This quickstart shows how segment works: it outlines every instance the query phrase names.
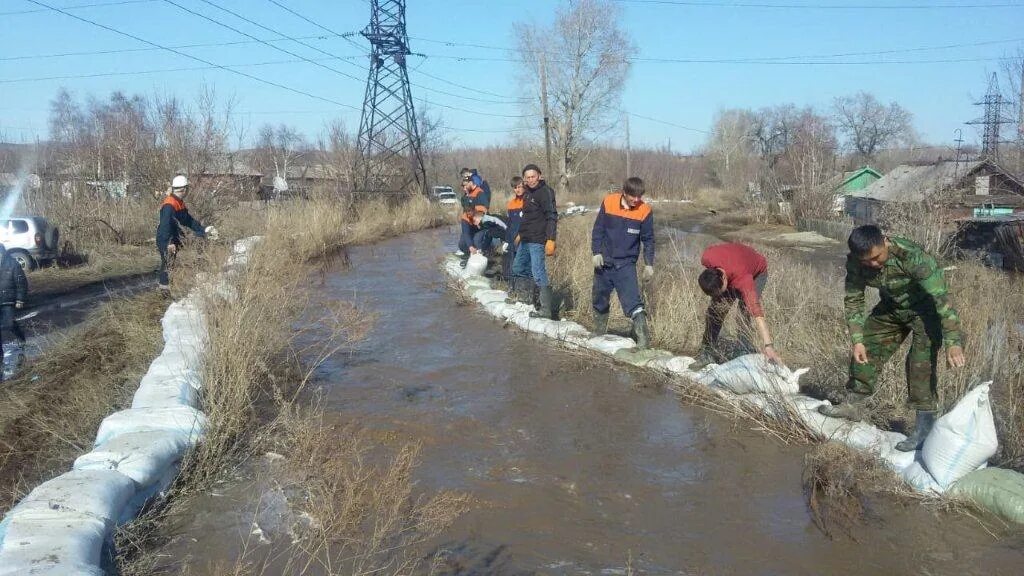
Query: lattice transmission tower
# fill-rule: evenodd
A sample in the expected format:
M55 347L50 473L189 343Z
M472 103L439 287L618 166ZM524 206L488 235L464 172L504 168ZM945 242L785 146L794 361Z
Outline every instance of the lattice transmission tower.
M410 88L406 60L410 53L405 17L405 0L371 0L371 22L361 33L371 44L370 64L358 137L361 185L364 191L397 193L406 191L414 182L418 191L426 192L426 175L416 114Z
M974 104L984 107L984 118L966 123L972 125L983 125L982 148L981 155L985 158L997 161L999 157L1000 133L1000 127L1004 124L1012 124L1013 120L1003 115L1003 108L1006 103L1000 91L996 73L992 73L987 91L982 101Z

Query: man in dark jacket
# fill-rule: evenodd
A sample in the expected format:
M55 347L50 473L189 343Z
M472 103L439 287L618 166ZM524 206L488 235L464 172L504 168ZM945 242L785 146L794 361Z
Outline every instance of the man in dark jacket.
M161 289L169 290L169 269L172 265L178 249L181 245L180 226L184 226L191 229L197 237L217 239L217 230L212 226L204 227L199 221L190 215L184 203L189 191L189 184L187 178L181 174L173 178L170 193L161 205L159 212L159 222L156 234L157 247L161 258L161 263L159 271L159 284Z
M25 337L15 318L15 310L22 309L27 298L27 278L19 263L9 255L4 247L0 244L0 355L4 356L3 369L3 378L10 378L24 360L23 349ZM3 340L7 340L7 349L4 355ZM10 342L13 335L14 341Z
M554 255L557 229L557 212L554 191L544 182L540 168L532 163L523 168L523 177L526 187L523 199L523 209L519 232L520 242L513 265L512 273L517 288L532 295L534 283L539 289L540 310L530 313L534 317L552 318L553 295L547 274L545 258Z
M645 278L653 278L655 246L652 211L649 205L643 202L644 184L640 178L630 177L625 182L621 191L607 196L599 209L592 231L592 257L595 270L592 297L595 320L595 334L606 334L612 290L616 291L623 311L632 321L639 349L646 349L649 343L649 332L646 315L638 283L636 265L643 244Z

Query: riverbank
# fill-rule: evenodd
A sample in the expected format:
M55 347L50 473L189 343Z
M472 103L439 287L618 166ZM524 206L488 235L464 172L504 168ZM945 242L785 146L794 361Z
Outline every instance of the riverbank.
M259 221L226 219L225 229L232 234L260 234L264 239L250 252L248 262L232 280L237 297L205 302L204 309L210 336L203 373L204 387L201 401L208 423L204 440L186 460L166 504L121 531L117 537L120 574L176 573L187 557L166 558L161 551L174 544L174 526L189 515L190 505L242 470L266 479L259 454L271 454L272 481L288 486L284 505L298 517L317 517L317 524L303 524L304 543L277 557L285 571L303 571L312 564L347 558L350 566L374 566L394 560L398 554L388 554L394 539L431 529L429 524L410 531L406 519L426 515L443 524L443 518L460 511L460 500L441 496L428 502L413 501L405 481L408 468L415 465L415 447L401 447L383 467L359 463L364 443L357 431L342 433L323 421L320 407L306 386L321 364L358 341L374 320L349 300L315 301L311 296L317 285L318 270L333 263L344 263L347 247L443 223L446 219L437 206L416 198L400 204L334 205L328 198L267 207ZM255 570L241 553L212 572L244 574ZM394 527L364 531L362 522L371 520ZM306 330L289 328L307 322L314 326Z

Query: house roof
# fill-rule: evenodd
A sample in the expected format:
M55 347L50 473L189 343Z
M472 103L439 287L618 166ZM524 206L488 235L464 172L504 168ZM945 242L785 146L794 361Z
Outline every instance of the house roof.
M878 179L882 178L884 176L869 166L864 166L856 170L845 172L841 181L838 187L844 186L862 175L867 174L871 175Z
M987 166L992 167L1001 172L995 165L987 161L978 160L965 162L946 161L925 165L900 165L864 189L853 192L849 196L856 198L866 198L880 201L897 202L915 202L923 200L938 191L958 188L967 179L982 168Z

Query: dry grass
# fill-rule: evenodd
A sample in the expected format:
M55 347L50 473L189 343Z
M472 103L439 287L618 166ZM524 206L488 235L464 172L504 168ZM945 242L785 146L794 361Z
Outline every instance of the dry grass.
M159 321L168 303L159 294L143 294L129 299L111 302L98 309L83 323L50 344L44 356L30 364L20 377L3 385L0 396L0 511L5 511L29 489L45 479L67 470L78 455L89 450L100 421L110 413L128 406L140 378L163 344Z
M122 574L150 574L154 550L167 530L166 518L172 517L187 496L207 489L251 456L266 448L266 438L274 438L274 448L288 455L288 480L305 495L294 503L318 520L307 541L280 551L297 573L316 564L328 573L343 565L346 573L366 573L370 570L408 565L419 557L405 551L459 509L457 500L443 495L426 501L413 496L410 475L416 461L416 447L402 447L386 466L369 466L363 458L364 442L351 430L339 435L323 425L317 410L300 417L304 386L320 362L362 338L375 319L348 302L312 301L313 275L317 265L347 245L362 243L439 224L443 217L436 207L419 198L397 205L366 204L346 210L328 198L274 204L225 224L239 234L263 234L243 271L233 282L238 296L229 300L211 297L205 303L210 339L204 376L203 408L209 418L205 439L187 461L169 506L119 535L122 547L132 552L121 559ZM266 569L243 558L216 569L215 573L256 574ZM225 255L207 254L209 272L214 273ZM293 328L297 324L312 326L307 331Z
M994 379L993 395L1001 446L994 463L1018 469L1024 468L1024 366L1024 336L1014 324L1024 317L1024 283L973 263L960 263L947 273L952 300L962 319L968 365L958 371L940 367L939 396L942 408L950 407L973 385L984 380ZM763 299L774 341L789 365L811 367L801 381L806 393L835 400L842 396L848 372L849 344L842 307L842 277L827 277L814 268L787 256L782 250L757 247L769 259L769 277ZM708 300L697 285L700 248L660 237L657 273L652 285L643 287L650 311L654 346L682 354L695 355L700 343ZM590 260L589 237L593 219L589 216L568 218L560 224L558 253L550 265L554 286L563 303L562 314L591 326L591 293L593 274ZM906 392L902 360L905 349L889 363L880 377L878 391L872 399L873 422L885 429L899 428L912 417L905 404ZM621 312L612 315L612 329L625 333L629 326ZM724 333L741 330L732 313ZM878 295L869 294L869 307Z
M803 476L803 483L812 517L818 528L831 538L841 534L853 538L852 528L863 523L868 511L869 499L881 496L891 498L916 498L915 494L875 457L835 442L828 442L818 446L806 455Z

